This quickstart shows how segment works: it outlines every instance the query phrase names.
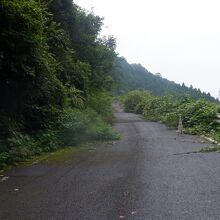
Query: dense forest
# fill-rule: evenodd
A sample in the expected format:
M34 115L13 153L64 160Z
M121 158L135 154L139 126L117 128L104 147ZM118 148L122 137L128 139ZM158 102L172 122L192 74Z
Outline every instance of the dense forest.
M0 164L2 165L16 162L40 153L53 150L61 146L70 146L90 140L104 140L117 139L118 135L109 125L112 115L111 103L112 99L110 95L120 94L135 89L147 89L157 96L167 93L177 96L188 94L197 99L201 97L210 100L215 100L210 95L203 93L199 90L176 84L165 79L158 75L153 75L140 65L128 64L126 60L119 57L115 51L116 41L113 36L100 37L100 33L103 23L103 19L92 12L88 12L81 8L70 0L0 0L0 112Z
M59 146L73 145L88 140L97 140L114 139L118 136L107 123L111 116L111 99L106 93L111 90L113 84L114 64L116 55L115 50L115 40L112 36L100 38L99 35L104 19L82 9L70 0L55 0L51 1L41 0L1 0L0 7L0 46L0 92L1 96L0 107L0 164L12 163L39 153L55 149Z

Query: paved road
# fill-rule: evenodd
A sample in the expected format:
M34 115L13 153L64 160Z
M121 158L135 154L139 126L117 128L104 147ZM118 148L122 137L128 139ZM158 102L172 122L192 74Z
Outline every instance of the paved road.
M182 135L178 136L175 131L167 129L164 125L152 122L146 122L138 116L134 114L123 113L116 104L116 120L115 127L122 135L122 139L114 144L104 144L97 146L96 150L80 154L77 160L48 165L39 164L28 168L16 169L8 173L9 179L0 183L0 220L27 220L115 220L120 219L149 220L160 219L167 220L192 219L207 220L220 219L220 154L216 153L203 154L190 152L196 151L209 144L198 137Z

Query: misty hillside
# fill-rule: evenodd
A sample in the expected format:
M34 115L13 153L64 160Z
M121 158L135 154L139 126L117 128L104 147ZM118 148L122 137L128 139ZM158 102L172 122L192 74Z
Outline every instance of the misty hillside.
M117 90L117 93L122 94L128 91L140 89L141 90L147 90L151 91L153 95L160 96L168 94L172 94L176 97L180 97L189 95L196 99L203 98L212 101L216 101L215 98L210 95L210 93L201 92L201 90L191 87L193 86L188 87L183 84L181 85L163 78L160 73L154 74L150 72L140 64L129 64L124 57L118 58L116 64L117 71L116 81L118 82L116 90Z
M109 125L113 114L111 93L121 94L134 89L150 90L154 95L174 94L177 98L188 94L197 99L202 97L211 100L215 100L209 94L201 93L201 91L176 84L163 78L159 75L154 75L138 64L130 64L123 58L119 58L115 50L117 42L113 36L105 37L99 37L103 24L103 19L92 12L88 12L77 5L71 0L55 0L51 1L43 0L9 0L1 1L0 14L0 123L0 167L8 164L12 164L39 154L67 146L74 146L84 142L102 140L114 140L118 138L118 134Z

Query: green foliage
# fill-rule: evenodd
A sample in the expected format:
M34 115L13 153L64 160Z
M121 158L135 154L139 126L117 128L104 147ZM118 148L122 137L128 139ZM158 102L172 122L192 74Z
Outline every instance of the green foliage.
M74 72L70 77L71 80L70 81L71 85L74 86L80 90L83 91L85 96L88 96L90 92L90 78L92 74L92 72L90 64L83 62L77 61L74 66L73 68Z
M53 55L49 52L45 32L47 25L47 18L45 9L38 1L32 0L28 1L22 0L14 1L10 0L8 1L2 1L1 6L0 20L1 20L0 30L1 34L0 41L1 46L0 57L0 92L2 95L0 104L0 108L3 112L4 118L0 120L0 121L4 121L4 126L5 133L9 132L12 123L18 122L23 123L23 127L31 128L33 130L41 129L42 121L48 117L42 118L42 113L40 109L44 108L48 105L52 105L57 108L62 107L65 94L65 90L63 85L56 77L56 64ZM5 118L7 118L8 124L6 124Z
M10 133L10 135L7 139L0 147L0 167L9 164L17 164L17 163L25 160L33 156L34 155L38 155L42 153L42 152L46 152L51 151L57 149L60 144L60 140L58 138L57 132L49 130L45 131L44 129L44 131L39 133L36 137L32 137L29 135L14 131Z
M166 119L162 117L166 116L166 114L170 113L173 108L174 104L170 99L169 97L151 97L146 104L143 111L143 115L144 115L146 119L151 120L159 120Z
M34 141L30 136L22 134L19 132L11 132L10 136L7 140L6 143L8 147L8 154L7 163L16 163L28 158L32 156L35 152L33 152L37 150L35 141Z
M202 100L197 100L199 101L191 101L187 103L180 105L178 109L182 116L183 120L183 125L190 128L195 130L195 133L207 132L211 130L215 125L214 121L216 117L217 112L216 111L215 104L213 103Z
M216 140L220 141L220 127L219 123L215 122L217 112L215 103L207 101L201 99L196 101L190 98L189 97L178 101L174 98L170 96L157 97L152 95L148 92L137 91L133 91L128 93L124 99L124 103L125 111L138 113L143 115L146 119L154 121L161 121L167 125L167 126L177 128L180 116L181 116L184 128L186 133L193 134L207 134L212 136Z
M68 99L68 103L69 105L67 106L77 107L75 108L80 108L80 109L84 107L85 103L85 98L83 97L83 93L82 91L77 89L73 87L68 87L67 90L68 96L67 101Z
M116 132L112 130L112 128L104 122L98 114L94 110L90 109L83 110L73 109L69 109L64 112L61 116L59 120L60 128L59 127L61 140L63 141L64 145L71 146L90 140L113 140L118 138L118 136Z
M220 113L220 105L219 105L215 108L217 108L217 112Z
M87 104L88 107L93 109L94 110L102 117L104 121L109 122L111 122L113 116L112 101L113 103L112 97L110 97L107 93L101 92L95 92L97 93L93 93L88 97Z
M210 146L212 147L206 147L201 149L200 152L203 153L216 152L220 153L220 146L214 146L216 147Z
M149 98L151 98L151 96L149 92L136 90L128 93L127 94L124 99L123 102L124 106L124 110L127 112L142 113L144 104L145 104L146 99L148 101Z
M59 128L64 129L67 122L60 125L61 119L65 119L64 115L71 115L72 124L71 131L74 136L72 143L93 140L105 140L117 135L102 120L109 121L112 117L111 98L105 94L111 90L113 85L114 63L116 58L115 49L115 39L111 36L100 39L98 36L102 26L102 18L82 9L70 0L55 0L51 1L41 0L2 0L0 4L0 73L0 140L2 140L0 147L0 164L15 163L40 153L54 150L63 144L59 136L61 132ZM75 122L73 115L78 116Z
M36 135L35 139L37 143L37 147L35 145L35 149L31 150L34 151L34 154L40 154L42 152L47 152L55 150L59 148L59 147L62 143L60 139L59 140L58 131L54 128L49 128L51 129L44 130L40 132ZM35 150L37 149L37 151Z
M167 113L161 117L161 121L167 125L168 127L177 128L179 120L179 116L177 112L169 112Z
M115 52L116 44L115 38L111 36L99 38L99 34L104 20L92 12L88 12L82 9L70 0L55 0L51 1L43 0L2 0L0 4L0 99L0 164L16 163L37 154L53 150L65 144L70 145L92 140L104 140L117 138L117 134L105 122L111 122L112 116L111 98L107 95L113 88L120 93L134 89L149 89L153 94L161 96L173 90L173 96L178 98L187 93L191 94L196 99L200 98L213 99L209 94L205 94L198 90L181 86L150 73L140 65L130 65L124 59L118 58ZM214 115L213 106L202 102L190 102L180 103L172 102L170 97L154 97L149 92L139 91L133 91L126 97L124 103L126 111L144 114L146 118L153 120L161 120L171 126L175 126L180 113L183 117L185 126L198 132L218 126L211 122Z
M8 161L10 157L8 153L7 152L4 152L0 153L0 168L7 165Z
M216 129L213 129L209 135L210 135L210 137L219 143L220 141L220 125L219 123L216 127Z
M171 115L166 117L165 116L173 109L174 105L174 101L169 97L157 97L153 96L150 92L146 91L141 91L135 90L130 92L128 92L123 101L124 106L124 110L127 112L135 112L133 113L143 114L143 115L146 119L155 121L159 120L163 120L167 119L171 117Z

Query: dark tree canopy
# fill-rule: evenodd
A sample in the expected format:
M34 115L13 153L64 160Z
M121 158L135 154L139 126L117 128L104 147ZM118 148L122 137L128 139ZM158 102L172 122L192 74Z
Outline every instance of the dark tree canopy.
M37 129L42 129L52 115L49 109L53 109L53 112L61 111L66 106L77 106L75 101L70 102L75 95L76 92L83 99L94 91L105 91L110 89L112 82L112 75L115 57L115 42L113 37L100 39L98 36L102 26L102 18L90 12L86 12L70 0L39 1L35 0L9 0L5 1L1 1L0 14L0 46L0 92L1 96L0 109L1 113L0 120L5 132L13 125L9 121L13 121L25 130L32 132Z

